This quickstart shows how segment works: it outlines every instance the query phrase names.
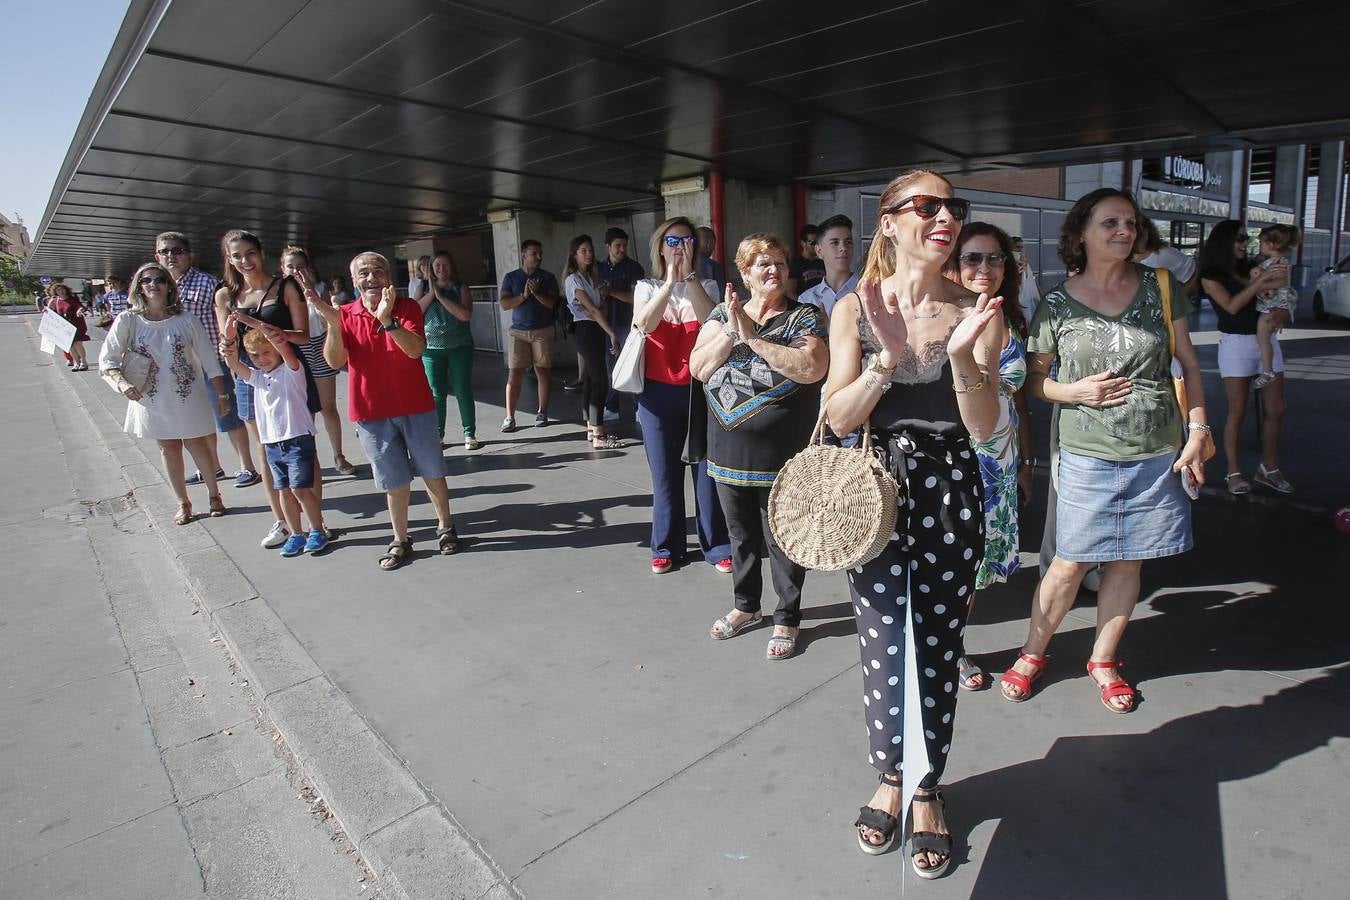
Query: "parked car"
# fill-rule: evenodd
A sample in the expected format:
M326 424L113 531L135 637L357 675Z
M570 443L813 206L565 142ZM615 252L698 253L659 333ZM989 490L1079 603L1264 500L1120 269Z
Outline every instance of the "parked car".
M1315 318L1320 321L1325 321L1331 316L1338 316L1350 318L1350 257L1346 257L1333 267L1329 267L1317 282L1313 299L1313 309Z

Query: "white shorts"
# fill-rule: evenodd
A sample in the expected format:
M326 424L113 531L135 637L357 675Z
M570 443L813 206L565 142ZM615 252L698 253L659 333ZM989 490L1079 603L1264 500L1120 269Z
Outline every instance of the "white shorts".
M1242 377L1253 377L1261 373L1261 356L1256 336L1252 335L1224 333L1221 337L1218 347L1218 363L1221 376L1225 378ZM1272 335L1273 358L1273 371L1279 373L1284 371L1284 363L1280 343L1277 336Z

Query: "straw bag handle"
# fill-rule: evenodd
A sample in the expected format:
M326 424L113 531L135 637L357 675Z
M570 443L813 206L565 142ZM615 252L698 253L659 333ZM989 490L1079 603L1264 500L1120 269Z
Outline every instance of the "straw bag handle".
M823 404L811 436L810 445L823 445L823 434L826 421L826 412ZM864 438L862 447L863 451L870 454L872 450L872 434L869 420L864 420Z

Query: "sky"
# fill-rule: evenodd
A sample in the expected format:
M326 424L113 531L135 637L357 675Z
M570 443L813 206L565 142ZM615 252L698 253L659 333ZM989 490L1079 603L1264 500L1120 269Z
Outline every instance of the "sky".
M19 74L6 80L8 89L0 109L0 122L4 123L0 146L0 212L12 220L20 216L34 238L59 171L129 4L120 0L0 0L0 17L6 34L0 45L0 59L8 72Z

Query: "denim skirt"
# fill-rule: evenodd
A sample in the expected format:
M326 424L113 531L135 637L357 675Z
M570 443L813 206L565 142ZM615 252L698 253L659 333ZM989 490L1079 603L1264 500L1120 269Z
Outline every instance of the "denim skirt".
M1192 548L1191 501L1185 493L1180 476L1171 470L1176 454L1171 452L1144 460L1112 461L1076 454L1060 448L1056 531L1057 557L1069 562L1103 562L1160 558L1184 552Z

